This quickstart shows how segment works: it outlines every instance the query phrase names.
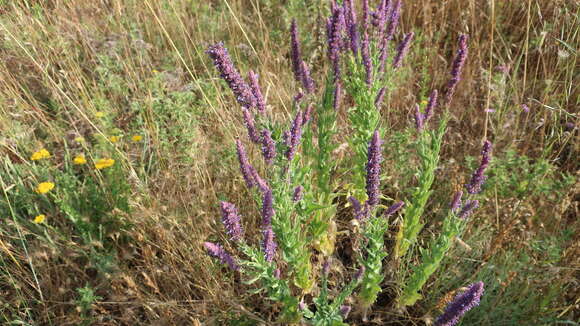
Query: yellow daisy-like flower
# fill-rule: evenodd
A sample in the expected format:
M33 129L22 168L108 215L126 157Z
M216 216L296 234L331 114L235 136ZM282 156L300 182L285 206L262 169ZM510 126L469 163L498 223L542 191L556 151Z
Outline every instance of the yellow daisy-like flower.
M78 155L73 159L73 163L77 165L79 165L86 164L87 162L84 156L82 155Z
M105 115L105 113L101 111L99 111L95 113L95 117L98 118L103 118Z
M34 161L43 159L48 158L51 156L50 152L47 150L43 148L43 149L33 153L30 159Z
M426 100L424 100L420 103L423 105L427 105L428 103L428 101Z
M47 217L43 214L39 214L41 215L38 215L34 218L33 223L38 224L40 224L44 222L46 218Z
M135 135L131 137L132 141L137 142L141 141L142 140L142 136L140 135Z
M95 164L95 168L99 170L110 167L116 162L114 161L116 160L108 158L110 159L99 159Z
M43 182L39 184L36 189L36 192L40 194L45 194L52 190L55 186L55 184L51 182Z
M119 141L119 136L110 136L109 139L112 143L115 143Z

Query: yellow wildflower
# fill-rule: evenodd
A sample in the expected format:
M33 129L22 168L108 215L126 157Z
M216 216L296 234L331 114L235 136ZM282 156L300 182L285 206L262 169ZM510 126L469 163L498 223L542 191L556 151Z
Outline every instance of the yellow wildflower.
M33 153L30 159L34 161L43 159L48 158L52 155L44 148L34 153Z
M109 139L112 143L115 143L119 141L119 136L110 136Z
M55 184L51 182L41 182L37 187L36 192L40 194L45 194L52 190L55 186Z
M105 115L105 113L101 111L99 111L95 113L95 117L98 118L103 118Z
M85 141L84 137L78 136L80 137L77 137L73 140L78 143L83 143Z
M40 224L44 222L46 218L47 217L43 214L39 214L41 215L37 215L34 219L33 223L38 224Z
M113 159L99 159L95 164L95 168L99 170L110 167L115 163L115 160Z
M142 140L142 136L140 135L135 135L131 137L132 141L137 142L141 141Z
M426 100L424 100L420 103L423 105L427 105L428 103L428 101Z
M78 155L73 159L73 163L77 165L79 165L86 164L87 162L84 156L82 155Z

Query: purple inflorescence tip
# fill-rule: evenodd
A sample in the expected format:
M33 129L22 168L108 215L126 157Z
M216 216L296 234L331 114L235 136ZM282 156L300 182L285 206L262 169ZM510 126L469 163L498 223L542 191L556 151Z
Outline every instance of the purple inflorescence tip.
M233 241L240 241L243 236L243 229L241 225L241 218L235 205L229 202L221 201L220 205L222 214L222 221L227 233Z
M302 82L303 86L307 93L313 93L315 88L314 83L314 81L311 76L310 70L307 65L304 61L302 61L300 66L302 78Z
M306 305L304 301L300 301L298 305L299 310L304 310L306 309Z
M255 182L262 193L264 193L270 190L270 188L266 181L262 178L261 178L256 169L252 166L250 166L250 170L254 179Z
M386 32L385 39L388 41L392 40L399 24L400 16L401 14L402 2L399 0L394 6L390 12L389 23L389 25Z
M362 212L362 206L359 200L352 196L351 195L348 199L352 206L355 214L355 218L358 220L362 220L363 219Z
M372 82L372 74L373 70L371 57L370 54L369 35L367 31L365 31L363 35L363 39L361 47L361 53L363 65L365 67L366 79L366 83L370 86Z
M458 218L463 219L464 219L468 218L479 205L479 201L477 200L466 200L461 210L458 214Z
M275 212L273 206L273 195L271 190L269 189L270 190L264 192L263 194L262 207L262 213L261 211L262 219L262 224L264 227L271 226L273 217L274 217Z
M486 140L484 143L483 148L481 153L482 155L481 161L479 166L473 174L470 183L466 185L467 190L469 194L476 194L481 192L481 188L486 178L484 175L485 169L488 167L491 160L491 151L492 145L490 141Z
M404 39L401 43L397 49L397 52L395 57L393 61L393 67L395 68L399 68L402 64L402 62L409 49L410 45L411 42L414 37L414 32L410 32L406 34Z
M341 83L336 83L335 86L333 97L333 107L336 112L340 107L342 96L342 88Z
M452 201L450 205L452 212L456 213L460 208L462 204L462 202L461 200L463 195L463 191L459 190L454 195Z
M363 277L366 270L365 266L361 266L357 272L354 277L356 281L361 281Z
M302 200L303 196L303 187L299 185L300 186L295 187L293 194L293 199L291 199L295 202L299 202L298 201Z
M344 0L344 6L347 10L347 16L346 18L351 50L356 59L358 55L359 45L359 38L360 40L358 29L356 17L356 12L352 0Z
M382 87L379 91L375 99L375 101L374 103L376 108L379 109L380 105L381 105L385 95L386 91L386 87Z
M330 270L330 262L327 258L327 260L325 260L322 267L322 271L323 275L327 276L329 274Z
M295 19L293 19L291 25L291 60L295 78L297 82L302 82L303 78L301 66L301 56L300 43L299 39L298 34L297 24Z
M477 282L470 285L467 290L455 297L447 306L443 314L436 319L435 326L453 326L457 324L462 316L468 311L478 305L479 305L481 297L484 291L484 282Z
M243 117L244 123L246 127L248 132L248 136L251 141L255 143L259 143L260 139L255 124L254 116L253 115L248 108L242 108Z
M450 103L451 100L457 86L461 78L461 73L467 57L468 53L468 49L467 44L468 36L462 33L459 37L459 48L457 52L456 56L453 62L451 73L451 78L447 85L446 102Z
M260 113L261 114L265 114L266 108L265 100L264 100L258 80L258 75L252 71L249 71L248 76L248 78L250 82L250 86L253 94L256 101L256 107Z
M340 307L339 312L342 318L345 319L347 318L351 310L351 306L347 305L343 305L341 306Z
M302 124L303 114L299 109L296 114L295 118L294 118L287 142L287 144L289 147L286 153L286 158L290 161L293 159L301 139L303 122Z
M256 100L249 85L243 79L235 67L231 59L227 50L221 41L209 47L207 51L206 51L213 61L214 65L220 73L222 78L226 81L228 85L235 95L238 101L242 106L247 108L256 106Z
M342 47L342 32L345 28L344 23L344 11L342 7L337 7L333 12L333 14L329 28L329 38L328 42L329 50L329 57L333 67L334 77L335 81L338 81L340 78L340 51Z
M390 206L384 213L385 217L388 217L392 215L401 209L405 204L403 201L400 201Z
M423 129L424 125L425 117L420 111L420 106L417 104L415 104L415 108L414 117L417 130L420 131Z
M369 8L369 0L363 0L362 9L362 24L363 32L367 33L369 26L369 21L370 17Z
M274 270L274 277L280 279L281 277L281 270L278 268Z
M236 142L237 154L241 172L248 188L252 188L256 185L256 181L254 179L252 171L252 167L249 163L247 155L244 147L241 141L237 139Z
M272 262L274 258L276 253L277 245L275 241L275 236L271 226L268 226L264 229L263 234L263 248L265 260L268 262Z
M311 120L314 107L314 105L313 104L309 104L303 113L302 122L303 127L305 124Z
M367 155L368 159L366 169L366 187L368 198L368 203L370 206L374 206L378 204L380 195L379 190L381 163L382 159L381 150L381 141L378 130L375 130L368 147L368 153Z
M261 147L263 156L267 164L270 165L273 163L273 159L275 158L276 152L275 143L272 137L271 131L267 129L263 129L261 133Z
M530 109L528 105L524 104L521 105L523 111L526 113L529 113L530 111Z
M426 121L430 120L434 113L434 109L436 108L438 99L438 92L437 90L433 90L430 96L425 112L425 121Z
M221 245L212 243L210 242L204 242L204 246L210 256L220 259L221 262L228 265L232 270L239 270L239 267L235 262L231 255L226 252Z

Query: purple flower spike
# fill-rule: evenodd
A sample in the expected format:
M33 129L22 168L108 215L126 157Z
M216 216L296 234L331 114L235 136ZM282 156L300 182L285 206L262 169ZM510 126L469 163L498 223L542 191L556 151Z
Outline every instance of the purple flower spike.
M479 205L479 201L477 200L466 200L465 203L462 208L458 215L458 218L463 219L467 219Z
M303 86L307 93L313 93L315 88L313 79L311 77L310 70L307 65L304 61L302 61L300 66L302 78L302 82Z
M297 24L295 19L293 19L291 25L291 60L295 78L297 82L302 82L303 78L301 66L301 56L300 43L299 39L298 34Z
M270 226L271 226L273 217L275 213L273 206L273 195L271 190L269 190L264 192L263 196L262 205L262 213L261 211L262 219L262 225L266 228Z
M240 165L240 169L242 173L244 179L248 188L252 188L256 185L256 181L254 179L252 171L252 167L249 163L247 155L244 146L240 140L236 140L236 144L238 160Z
M358 220L362 220L363 219L362 210L363 212L361 204L359 200L352 196L351 195L348 199L352 206L355 214L355 218Z
M226 252L221 245L212 243L210 242L204 242L204 246L210 256L220 259L221 262L228 265L231 269L236 271L239 270L239 267L235 262L231 255Z
M484 175L485 169L488 167L491 160L491 151L492 145L490 141L486 140L484 143L483 148L481 153L482 155L481 161L479 166L473 174L470 183L466 185L469 194L477 194L481 192L481 188L486 178Z
M529 113L530 111L530 107L529 109L528 105L524 104L521 105L522 110L526 113Z
M340 51L342 47L342 32L345 28L344 23L344 11L342 7L338 7L333 11L333 15L330 26L328 43L329 49L329 58L332 63L333 67L335 81L338 81L340 78Z
M369 0L363 0L362 9L362 26L363 30L366 34L367 30L368 32L370 15L369 10Z
M303 127L306 123L310 121L312 117L312 113L314 108L314 105L313 104L309 104L303 113L302 122Z
M416 127L418 131L421 131L423 129L424 125L425 117L420 111L420 106L417 104L415 104L415 110L414 115Z
M260 139L258 133L256 129L254 117L250 111L246 108L242 108L243 117L244 123L246 127L248 132L248 136L251 141L255 143L259 143Z
M414 32L411 32L406 34L404 39L399 46L397 50L397 53L393 61L393 67L395 68L399 68L402 64L402 62L408 51L412 40L414 37Z
M438 92L437 90L433 90L430 96L425 112L425 121L428 121L432 117L434 113L434 109L436 108L438 99Z
M347 318L351 310L351 306L345 305L341 305L343 306L340 306L339 312L342 318L345 319Z
M222 215L222 221L225 227L227 233L233 241L240 241L243 236L243 229L241 225L241 219L237 209L234 204L228 202L222 201L220 204Z
M298 201L302 200L303 196L303 187L299 185L300 186L295 187L293 194L293 199L291 199L295 202L299 202Z
M290 161L293 159L300 141L302 133L302 121L303 115L300 109L296 114L295 118L294 118L287 142L289 147L286 153L286 158Z
M272 164L276 154L275 142L272 138L272 135L270 131L271 130L265 129L261 131L261 147L263 156L267 164L270 165Z
M263 234L263 248L265 260L268 262L272 262L274 258L276 253L277 245L275 241L275 236L271 226L269 226L264 229Z
M386 87L382 87L379 91L375 99L375 101L374 103L376 108L379 109L380 105L381 105L385 95L386 91Z
M325 260L322 267L322 271L323 275L327 276L329 274L330 270L330 262L327 258L327 260Z
M340 83L336 83L334 92L333 103L333 107L336 112L340 107L342 95L342 87Z
M394 214L402 208L405 204L403 201L400 201L390 206L384 213L385 217L388 217Z
M371 140L368 147L368 159L366 169L367 174L366 177L366 187L368 198L368 203L370 206L374 206L378 204L380 195L379 191L380 175L380 165L382 160L381 149L381 141L378 130L375 130Z
M359 38L360 40L358 29L356 18L356 12L352 0L345 0L344 3L345 8L347 8L347 24L351 50L355 58L358 56L359 46Z
M372 82L372 74L373 70L371 56L370 58L369 40L369 36L367 31L365 31L363 37L362 45L361 47L361 51L362 61L365 68L366 78L366 83L370 86Z
M256 99L256 107L260 113L261 114L265 114L266 108L265 100L264 100L258 80L258 75L252 71L249 71L248 76L248 78L250 82L250 86L255 99Z
M448 304L443 314L436 319L435 326L452 326L456 325L464 314L479 304L484 291L484 282L477 282L470 285L466 291L456 296L451 303Z
M256 100L249 85L243 79L235 67L231 59L227 50L221 41L209 47L207 51L206 51L213 61L214 64L221 76L226 82L235 95L239 103L244 107L248 108L256 106Z
M270 188L266 181L262 178L260 176L256 170L253 166L250 166L250 170L254 179L254 180L256 183L261 192L264 193L270 190Z
M451 78L447 85L446 102L450 103L456 88L458 84L461 79L461 73L467 58L468 53L468 49L467 44L468 36L462 33L459 37L459 48L457 52L456 56L453 62L453 65L451 73Z
M450 207L452 211L452 212L456 213L460 208L462 204L462 202L461 200L463 195L463 191L458 191L454 194Z
M399 24L400 17L402 5L402 1L398 0L391 12L390 13L389 21L390 23L386 32L385 39L388 41L392 40Z

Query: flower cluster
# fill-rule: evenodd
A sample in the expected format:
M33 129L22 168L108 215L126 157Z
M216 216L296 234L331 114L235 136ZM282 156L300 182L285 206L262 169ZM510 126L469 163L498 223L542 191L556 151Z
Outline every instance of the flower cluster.
M457 295L452 302L448 304L443 314L436 319L435 326L452 326L456 325L464 314L479 304L482 295L484 291L484 282L476 282L469 286L466 291Z

